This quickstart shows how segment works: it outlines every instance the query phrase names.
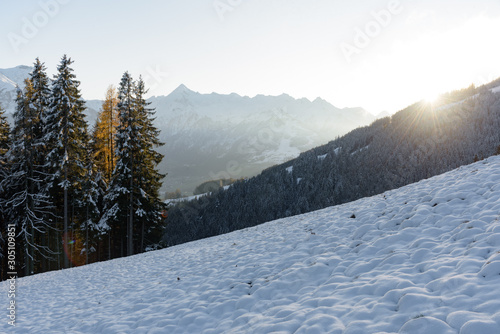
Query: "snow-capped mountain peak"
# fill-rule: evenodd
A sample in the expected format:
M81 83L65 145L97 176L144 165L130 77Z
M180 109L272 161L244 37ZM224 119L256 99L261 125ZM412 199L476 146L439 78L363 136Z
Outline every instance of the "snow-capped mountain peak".
M197 93L191 90L183 84L180 84L176 89L169 94L170 96L175 97L184 97L190 95L197 94Z

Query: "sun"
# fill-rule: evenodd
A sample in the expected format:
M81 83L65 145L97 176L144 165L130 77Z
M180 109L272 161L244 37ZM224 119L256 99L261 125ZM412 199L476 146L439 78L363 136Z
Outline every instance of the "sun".
M424 95L424 98L425 102L430 103L428 104L433 104L437 102L440 96L439 93L428 93Z

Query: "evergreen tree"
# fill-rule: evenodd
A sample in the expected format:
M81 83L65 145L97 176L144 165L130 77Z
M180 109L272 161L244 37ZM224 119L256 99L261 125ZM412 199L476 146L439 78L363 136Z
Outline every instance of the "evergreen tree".
M50 101L50 95L51 93L49 85L49 80L44 63L40 62L39 58L36 58L33 68L33 70L30 74L30 79L32 86L32 93L28 102L30 108L32 108L35 115L40 121L36 123L34 128L36 138L41 138L43 135L44 119L42 118L47 111ZM41 140L37 149L38 156L35 157L37 161L41 166L44 161L44 146Z
M94 255L97 251L102 233L99 228L98 224L102 207L102 200L105 193L105 185L101 173L97 168L93 159L95 150L93 143L90 143L89 147L93 147L88 152L86 159L86 172L83 184L82 185L83 195L82 202L79 206L84 208L84 219L80 221L78 228L84 239L84 247L82 251L85 253L85 264L89 264L89 255ZM93 256L91 262L98 260L98 256Z
M120 120L116 138L116 154L118 158L108 193L105 198L105 211L101 223L107 226L112 234L114 256L125 256L125 239L127 255L144 251L147 247L153 247L160 241L160 218L163 207L158 195L163 176L155 169L163 157L153 149L161 144L158 138L159 131L152 125L154 110L148 108L148 104L144 98L146 92L142 78L135 85L131 76L126 72L122 77L118 91L118 106Z
M33 160L36 166L35 171L37 179L39 179L41 184L47 184L49 177L45 164L45 157L46 153L45 146L43 139L44 116L47 111L50 101L50 94L49 79L47 74L45 65L37 57L34 63L32 72L30 72L30 79L32 91L27 102L34 116L38 120L33 127L33 135L36 139L34 150ZM53 233L57 226L51 226L53 227L37 237L39 243L54 248L57 241L57 233ZM44 271L51 267L48 259L42 259L42 270ZM44 220L48 222L53 222L54 218L49 211L45 216ZM43 196L47 196L46 187L39 190L46 193Z
M51 256L53 253L48 246L41 243L40 235L45 234L51 228L45 218L51 204L48 198L43 192L44 188L42 174L36 160L38 150L41 146L42 138L36 136L40 121L39 116L30 101L33 101L34 92L32 82L28 78L25 82L25 88L23 92L18 88L16 101L17 107L14 116L14 127L12 134L10 148L6 155L10 170L6 178L1 181L1 186L6 196L1 199L2 208L8 222L16 226L17 236L16 240L21 251L21 261L26 276L35 272L35 265L40 263L41 258Z
M48 189L54 202L57 206L57 215L63 218L63 246L66 253L64 260L64 267L69 267L70 247L68 240L70 223L77 223L83 216L82 209L83 198L82 183L85 177L86 171L85 161L88 141L87 126L84 116L85 103L81 96L79 88L80 82L76 78L71 67L72 60L64 54L58 67L58 74L54 77L50 104L45 119L44 137L47 145L47 153L46 160L51 178L48 185Z
M99 224L101 228L108 231L110 242L110 253L112 258L116 257L125 256L125 250L130 256L133 251L126 239L129 234L128 226L133 223L133 215L128 216L133 209L133 193L131 189L133 169L133 154L135 150L132 146L132 140L135 136L136 128L136 124L133 111L133 95L134 85L132 77L127 71L122 77L118 90L118 102L117 107L119 114L119 124L115 140L115 153L118 159L113 174L107 193L104 199L104 212Z
M3 180L9 175L8 167L6 159L6 154L9 148L10 142L9 133L10 135L10 127L6 117L5 113L0 104L0 180ZM7 220L4 213L4 210L1 205L2 199L6 199L6 192L2 187L1 181L0 182L0 249L3 250L4 242L7 230ZM3 260L5 252L1 252L0 256ZM5 268L5 264L2 262L3 268ZM4 277L0 277L1 280Z
M135 183L137 191L138 206L135 212L137 219L136 230L135 234L140 236L136 248L140 252L146 251L146 247L153 248L157 247L162 236L161 216L161 212L165 209L164 204L160 199L159 191L161 187L163 178L166 176L158 172L158 166L163 159L163 155L154 150L164 144L159 139L160 131L153 125L155 109L149 108L150 102L145 101L145 95L147 91L141 76L136 85L135 90L134 107L137 114L138 132L137 142L136 165Z
M10 126L4 111L1 105L0 106L0 170L1 170L5 163L4 159L3 159L9 148L10 139L9 138L10 130Z

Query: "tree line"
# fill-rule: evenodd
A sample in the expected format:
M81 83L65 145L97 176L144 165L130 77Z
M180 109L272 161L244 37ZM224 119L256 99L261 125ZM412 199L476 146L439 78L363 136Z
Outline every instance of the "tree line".
M17 273L27 275L134 254L159 247L163 228L162 212L165 208L158 196L163 176L156 168L164 157L154 149L162 144L159 140L159 131L153 125L155 112L145 100L146 88L141 77L136 82L128 72L124 73L117 89L110 85L96 123L89 129L84 114L86 107L79 88L80 83L73 72L71 59L64 54L51 81L47 75L45 65L37 58L23 89L17 88L16 108L12 129L7 121L4 111L0 110L0 236L2 268L6 268L6 238L8 226L15 226ZM2 270L2 279L6 271Z
M187 202L181 202L170 208L163 240L168 246L229 232L277 219L308 212L374 195L434 176L500 152L500 94L491 92L491 88L500 86L500 79L488 85L478 88L473 86L443 95L437 103L418 102L392 116L377 120L369 126L359 128L326 144L303 153L296 159L264 170L261 174L250 179L236 182L227 189Z

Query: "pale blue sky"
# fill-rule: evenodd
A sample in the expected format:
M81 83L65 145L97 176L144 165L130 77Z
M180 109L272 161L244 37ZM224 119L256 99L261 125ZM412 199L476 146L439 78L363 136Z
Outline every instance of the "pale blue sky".
M143 75L152 95L166 95L182 83L194 90L202 93L219 92L253 96L257 94L276 95L283 93L313 99L319 96L339 107L362 106L374 114L384 110L394 112L422 98L475 83L480 84L500 76L500 2L496 0L446 0L440 1L422 0L361 0L357 1L313 0L147 0L141 1L95 0L0 0L0 69L22 64L31 65L37 56L45 62L50 74L54 72L61 56L66 53L75 60L74 68L81 85L83 96L88 99L102 99L109 84L117 84L125 69L135 77Z

